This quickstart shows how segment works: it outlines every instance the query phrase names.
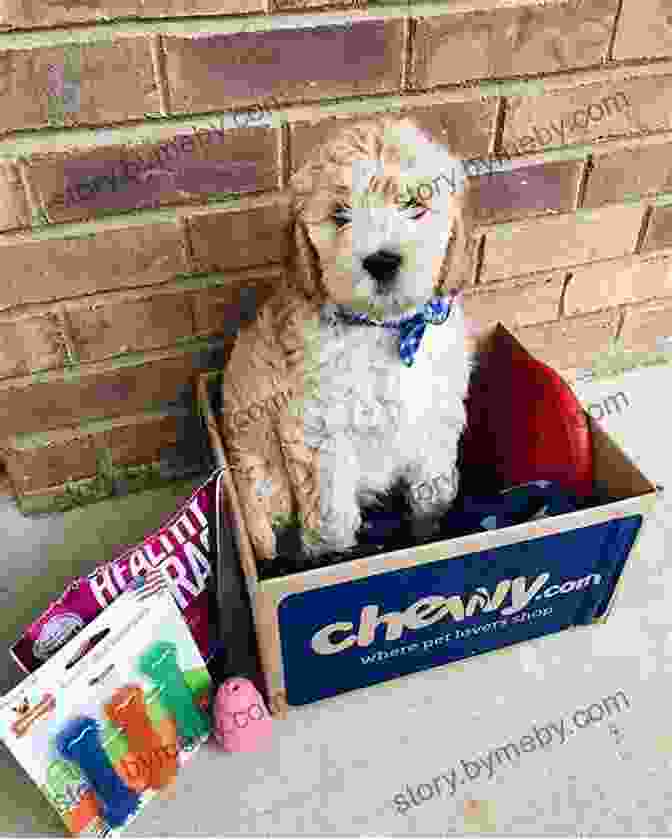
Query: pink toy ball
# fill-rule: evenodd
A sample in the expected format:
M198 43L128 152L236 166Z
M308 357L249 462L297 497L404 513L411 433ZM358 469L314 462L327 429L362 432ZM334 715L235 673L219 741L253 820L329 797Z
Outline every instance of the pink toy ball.
M217 692L214 704L214 735L217 742L228 752L252 752L264 746L268 741L272 732L272 718L260 693L249 679L234 676L222 683Z

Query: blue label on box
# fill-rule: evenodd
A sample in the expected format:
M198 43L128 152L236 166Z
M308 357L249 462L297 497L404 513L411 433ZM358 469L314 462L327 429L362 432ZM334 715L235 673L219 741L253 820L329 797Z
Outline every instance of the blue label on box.
M278 613L287 700L290 705L300 705L555 632L574 625L590 623L604 614L642 521L641 514L501 547L290 595L279 604Z

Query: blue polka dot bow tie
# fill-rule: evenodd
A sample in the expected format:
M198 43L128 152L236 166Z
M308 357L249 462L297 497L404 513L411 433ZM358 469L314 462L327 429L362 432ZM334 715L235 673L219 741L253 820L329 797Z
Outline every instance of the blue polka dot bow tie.
M399 353L401 361L408 367L413 366L416 355L419 349L428 324L437 325L444 323L447 319L450 313L454 295L447 297L439 296L431 298L418 313L395 320L377 320L364 313L345 310L341 309L340 316L346 322L352 324L363 324L397 329L400 333L399 344Z

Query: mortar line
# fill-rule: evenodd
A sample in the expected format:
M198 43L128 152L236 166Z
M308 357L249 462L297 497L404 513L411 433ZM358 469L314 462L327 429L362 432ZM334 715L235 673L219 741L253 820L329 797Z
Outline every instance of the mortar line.
M558 303L558 312L557 319L560 320L567 317L566 306L566 295L569 284L573 277L573 272L567 272L563 280L561 291Z
M608 62L613 61L613 50L618 31L624 3L624 0L618 0L617 8L611 30L609 39L605 53L604 59Z
M480 237L475 249L475 255L474 266L471 279L471 287L482 287L482 276L486 242L486 236L483 232Z
M650 220L653 213L653 207L651 204L647 204L646 208L643 215L639 232L633 252L636 256L641 256L641 251L650 226Z
M614 341L620 341L625 321L626 315L626 305L621 305L617 307L618 315L614 337Z
M31 180L27 163L22 159L18 159L16 163L25 196L31 216L30 228L34 227L34 220L37 218L42 218L42 212L47 212L37 197L37 190L33 185Z
M60 321L61 332L65 345L68 358L69 365L77 365L81 364L81 359L74 336L70 317L70 313L65 303L60 303L55 310L58 314Z
M159 105L163 115L167 116L171 114L170 93L165 69L166 59L165 46L161 35L155 35L149 39L153 70L159 96Z
M188 217L179 215L176 219L176 225L180 231L182 240L181 244L183 249L186 263L189 269L189 273L197 273L197 264Z
M575 198L573 205L573 210L584 209L585 193L586 193L589 177L594 168L592 153L589 153L586 158L581 168L580 176L579 176Z
M507 97L499 96L497 100L494 113L493 126L491 130L491 136L488 151L489 156L497 157L502 146L504 127L508 102Z

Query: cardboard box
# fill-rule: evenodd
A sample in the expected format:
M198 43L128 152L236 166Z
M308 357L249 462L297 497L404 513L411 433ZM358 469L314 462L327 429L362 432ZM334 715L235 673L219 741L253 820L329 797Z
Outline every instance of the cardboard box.
M495 650L575 626L604 622L612 611L623 566L637 545L643 521L653 509L658 491L589 415L585 415L592 432L595 485L605 492L609 502L594 507L501 529L426 544L272 579L260 580L236 495L216 417L221 377L203 376L198 385L199 402L217 465L224 467L217 488L217 521L224 542L226 528L232 527L236 552L246 581L269 700L275 712ZM495 330L480 336L480 348L486 348Z
M208 707L211 679L203 659L185 621L166 584L149 577L137 577L132 586L32 674L0 700L0 737L61 817L72 836L107 836L121 834L150 800L164 791L172 792L176 776L208 737L211 729ZM101 746L108 768L104 778L86 771ZM117 792L111 808L99 791L109 794L112 779ZM192 708L185 712L185 696L191 697ZM176 687L179 691L179 709L175 704Z

